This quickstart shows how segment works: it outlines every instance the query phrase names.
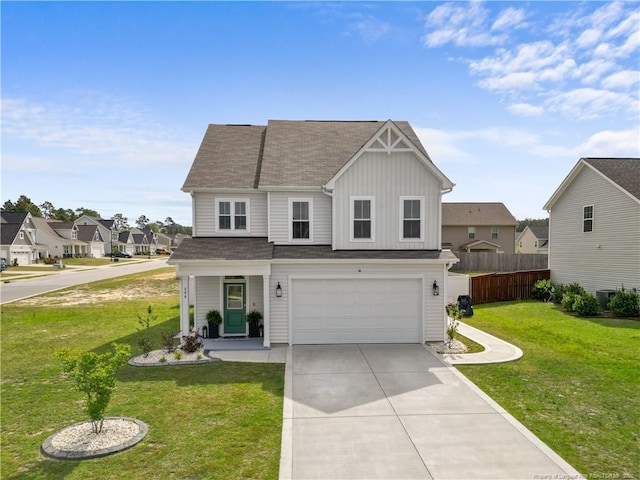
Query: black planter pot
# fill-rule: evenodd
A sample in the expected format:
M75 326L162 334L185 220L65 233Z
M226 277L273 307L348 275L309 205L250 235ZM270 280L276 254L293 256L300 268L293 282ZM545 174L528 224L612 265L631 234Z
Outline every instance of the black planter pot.
M249 324L249 337L255 338L260 336L260 325Z
M214 338L212 339L219 338L219 327L220 326L216 325L209 324L208 338Z

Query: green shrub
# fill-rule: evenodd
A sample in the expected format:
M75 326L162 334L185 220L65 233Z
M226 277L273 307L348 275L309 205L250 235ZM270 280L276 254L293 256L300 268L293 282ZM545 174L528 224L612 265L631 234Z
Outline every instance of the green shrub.
M595 316L599 315L600 311L600 307L599 303L597 299L593 294L589 293L584 293L584 294L576 296L576 299L573 305L573 310L577 315L582 316Z
M532 288L532 298L537 300L548 301L552 295L553 285L550 279L542 279L535 282Z
M574 304L578 295L577 295L573 293L564 293L561 300L561 305L564 310L571 312L573 311Z
M561 284L553 284L553 295L552 297L555 304L561 304L565 294L581 295L585 293L585 289L576 282L567 285Z
M615 293L609 302L608 307L615 316L620 317L627 317L640 316L640 295L634 290L628 291L623 288Z

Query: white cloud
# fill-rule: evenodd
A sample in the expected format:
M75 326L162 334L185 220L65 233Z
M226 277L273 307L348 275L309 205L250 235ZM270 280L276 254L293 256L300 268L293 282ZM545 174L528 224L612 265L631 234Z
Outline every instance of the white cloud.
M515 103L517 104L512 104L507 107L507 110L516 115L526 117L534 117L541 116L544 112L544 108L526 103Z
M135 106L118 99L101 96L94 93L87 93L76 96L76 104L48 102L40 103L21 98L6 97L2 99L3 114L2 121L3 133L6 141L13 139L32 142L42 147L62 149L70 152L87 156L87 162L91 162L91 157L107 157L115 164L130 166L138 164L146 165L177 164L193 158L193 150L176 140L172 140L169 133L144 116Z
M386 36L391 30L391 25L379 19L372 15L355 14L351 16L351 20L349 25L350 31L354 32L367 42L375 42Z
M491 30L503 30L513 28L521 28L526 15L524 10L510 7L501 12L491 26Z
M618 131L604 131L598 132L592 135L583 143L579 145L576 149L579 153L578 157L629 157L636 158L640 157L640 125L628 130Z
M590 88L579 88L559 93L551 97L545 104L546 108L550 111L559 112L571 117L578 119L586 119L597 118L601 116L603 112L607 112L613 110L619 110L628 111L637 115L638 99L634 99L625 94L614 92L609 90Z
M450 43L460 46L478 46L497 45L506 41L507 36L503 34L492 34L488 29L486 23L488 12L478 1L464 4L448 3L436 7L427 17L426 26L428 33L422 38L427 47L438 47Z
M636 84L640 82L640 71L634 70L626 70L617 72L610 75L602 80L602 87L608 89L628 89L632 87Z
M593 8L593 4L585 3L575 10L550 17L537 16L528 9L510 7L499 12L491 27L495 30L523 25L524 17L532 27L528 41L521 43L505 43L498 45L486 41L485 46L495 46L492 53L476 58L466 58L470 73L477 78L476 86L507 98L508 111L521 115L537 115L548 112L558 112L575 119L587 119L633 113L639 102L639 89L632 90L637 83L637 65L640 60L637 53L640 48L640 12L633 4L614 2ZM433 10L428 27L440 26L427 34L427 46L437 46L449 42L461 46L466 45L458 40L464 26L473 25L477 34L487 34L486 24L489 12L478 4L471 4L475 11L475 18L471 19L471 12L463 13L464 7L458 4L446 4Z

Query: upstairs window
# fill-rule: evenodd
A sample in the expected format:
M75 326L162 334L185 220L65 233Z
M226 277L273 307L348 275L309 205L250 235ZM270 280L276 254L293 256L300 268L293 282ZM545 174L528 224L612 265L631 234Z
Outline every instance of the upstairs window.
M311 227L312 213L312 203L311 199L289 199L290 225L290 240L306 240L311 241L312 239Z
M594 208L592 204L591 206L583 206L583 233L593 232L593 212Z
M416 240L421 241L423 238L423 197L401 197L401 212L400 216L401 220L401 240Z
M373 216L374 202L373 197L352 197L351 202L351 241L374 241L373 233L374 231L373 220Z
M498 240L499 236L499 227L495 226L493 227L491 227L491 236L492 240Z
M71 233L71 239L76 240L77 240L77 232L76 230L72 230Z
M237 200L223 199L225 200L218 200L216 204L216 214L217 218L216 225L216 231L249 231L248 212L247 214L249 201L247 199Z
M476 238L476 231L475 227L468 227L468 239L473 240Z

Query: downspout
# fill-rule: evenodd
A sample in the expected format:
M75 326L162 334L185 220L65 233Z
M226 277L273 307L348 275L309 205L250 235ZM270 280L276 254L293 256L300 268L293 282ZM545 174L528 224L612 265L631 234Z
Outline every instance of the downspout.
M335 213L336 206L333 197L333 191L328 190L325 185L321 185L322 192L331 198L331 213L332 211L331 227L332 233L331 231L332 243L332 250L335 250L336 239L335 237L336 233L336 229L334 227L335 217L336 211Z

